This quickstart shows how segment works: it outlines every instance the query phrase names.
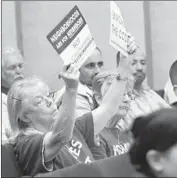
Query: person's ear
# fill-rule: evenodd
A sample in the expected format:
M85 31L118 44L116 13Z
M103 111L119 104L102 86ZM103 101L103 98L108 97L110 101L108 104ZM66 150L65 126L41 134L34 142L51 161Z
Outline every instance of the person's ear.
M146 155L146 159L151 170L156 173L161 173L163 170L162 158L162 154L159 152L155 150L152 150L148 151Z

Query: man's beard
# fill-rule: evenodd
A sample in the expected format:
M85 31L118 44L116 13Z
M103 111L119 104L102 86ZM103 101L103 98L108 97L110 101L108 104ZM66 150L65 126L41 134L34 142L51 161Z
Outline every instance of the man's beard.
M20 75L20 76L14 78L14 82L16 82L16 81L24 79L24 75Z
M141 85L144 81L146 77L146 74L142 72L138 72L134 74L135 81L135 85Z

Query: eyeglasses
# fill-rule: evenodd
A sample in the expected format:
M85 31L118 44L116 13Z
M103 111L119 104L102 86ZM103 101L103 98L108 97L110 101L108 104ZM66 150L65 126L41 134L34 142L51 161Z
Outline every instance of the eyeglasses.
M11 98L14 99L20 102L23 100L13 97Z

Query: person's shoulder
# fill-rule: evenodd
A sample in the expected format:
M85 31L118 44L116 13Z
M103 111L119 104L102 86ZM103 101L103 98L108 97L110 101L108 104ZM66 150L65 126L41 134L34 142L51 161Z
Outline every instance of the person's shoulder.
M30 143L34 144L38 144L39 143L39 139L40 140L46 135L38 134L39 133L32 134L28 134L20 133L16 138L16 144L19 145L32 144Z

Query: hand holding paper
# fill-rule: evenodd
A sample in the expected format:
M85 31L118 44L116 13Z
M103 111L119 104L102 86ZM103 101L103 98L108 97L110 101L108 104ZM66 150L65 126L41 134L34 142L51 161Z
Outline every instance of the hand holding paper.
M64 66L60 74L61 78L62 77L65 82L66 88L74 90L76 90L78 86L80 73L77 68L75 68L72 64L69 66Z
M129 40L128 38L127 50L128 54L132 54L136 51L137 47L136 43L135 42L135 37L133 36L129 33L128 32L128 36Z

